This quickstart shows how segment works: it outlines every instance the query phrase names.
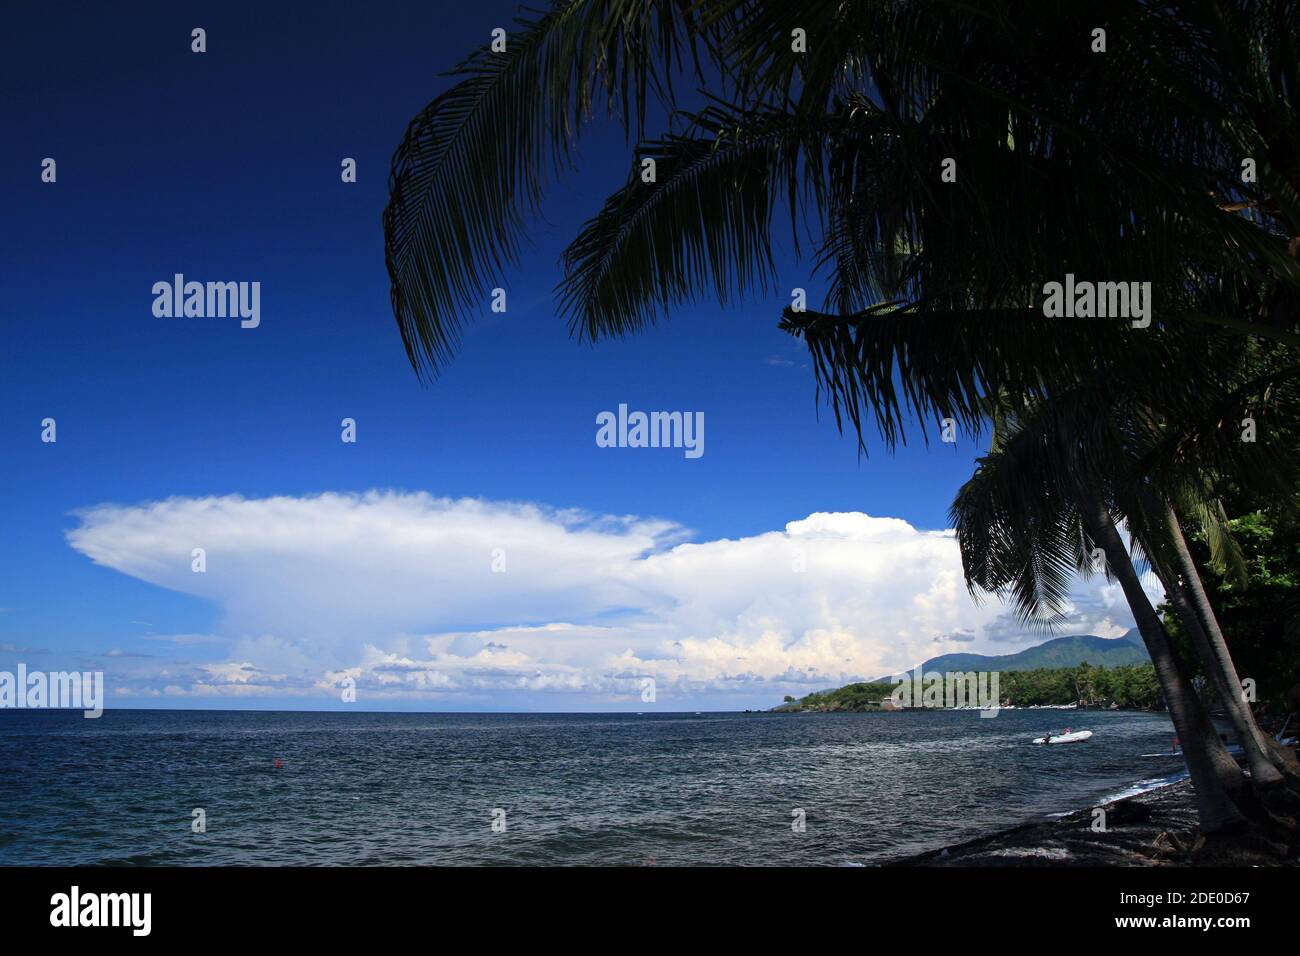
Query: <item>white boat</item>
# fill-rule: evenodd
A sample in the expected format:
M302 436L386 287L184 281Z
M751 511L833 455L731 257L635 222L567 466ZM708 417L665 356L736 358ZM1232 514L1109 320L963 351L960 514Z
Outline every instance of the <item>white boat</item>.
M1093 735L1092 731L1078 731L1060 735L1055 735L1048 738L1038 737L1032 741L1035 744L1061 744L1079 742L1089 740Z

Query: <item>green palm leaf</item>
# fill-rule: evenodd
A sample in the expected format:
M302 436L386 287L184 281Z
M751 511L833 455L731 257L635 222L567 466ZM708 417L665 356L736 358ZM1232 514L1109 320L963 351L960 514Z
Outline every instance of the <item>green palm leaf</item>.
M685 50L693 51L697 34L689 3L646 0L569 0L536 19L519 21L503 52L493 52L485 45L451 73L461 81L427 105L412 121L393 158L389 184L390 199L383 220L392 305L409 359L416 370L435 369L453 353L464 322L481 312L490 289L504 280L506 266L515 261L528 215L536 210L548 177L569 164L572 139L601 100L626 123L644 121L646 100L656 93L671 99L671 79Z

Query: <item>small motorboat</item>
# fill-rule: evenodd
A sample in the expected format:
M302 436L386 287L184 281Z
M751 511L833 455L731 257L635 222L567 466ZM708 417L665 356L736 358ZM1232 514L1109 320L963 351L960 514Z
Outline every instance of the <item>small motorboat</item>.
M1032 742L1035 744L1060 744L1080 742L1090 739L1094 734L1090 731L1086 730L1082 731L1068 732L1063 734L1046 737L1035 738Z

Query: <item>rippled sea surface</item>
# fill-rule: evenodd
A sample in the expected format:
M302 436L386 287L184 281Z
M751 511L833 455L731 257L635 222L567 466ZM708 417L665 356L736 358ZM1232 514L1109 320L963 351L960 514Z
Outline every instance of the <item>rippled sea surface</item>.
M1110 712L1004 711L990 720L971 712L788 715L784 714L508 715L109 711L95 721L74 712L0 710L0 864L281 865L828 865L878 862L970 838L1048 814L1070 811L1181 768L1181 760L1156 755L1170 746L1171 725L1164 715ZM1031 747L1030 738L1067 726L1095 731L1086 744ZM192 833L193 809L206 811L206 833ZM505 810L505 832L493 832L493 810ZM798 809L804 810L805 832L791 829Z

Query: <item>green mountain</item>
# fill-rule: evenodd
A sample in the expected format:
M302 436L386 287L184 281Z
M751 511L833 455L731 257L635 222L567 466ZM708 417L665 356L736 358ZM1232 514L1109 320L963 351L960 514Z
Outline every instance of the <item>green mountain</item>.
M1022 705L1075 703L1081 691L1077 669L1083 663L1089 664L1086 686L1087 699L1095 704L1149 709L1158 706L1159 695L1153 669L1136 628L1119 638L1107 639L1090 634L1057 638L1009 655L949 654L929 659L920 665L925 673L976 672L1002 672L1002 699ZM879 702L890 695L896 684L895 678L885 676L874 681L852 683L839 688L813 693L797 700L790 698L772 710L776 712L859 712L879 709Z
M950 672L985 671L1023 671L1044 668L1073 667L1085 662L1094 666L1109 667L1145 663L1150 659L1135 627L1119 638L1107 639L1092 635L1079 635L1056 638L1009 655L988 655L968 653L945 654L925 661L921 666L924 671ZM882 677L880 681L889 682L893 677Z

